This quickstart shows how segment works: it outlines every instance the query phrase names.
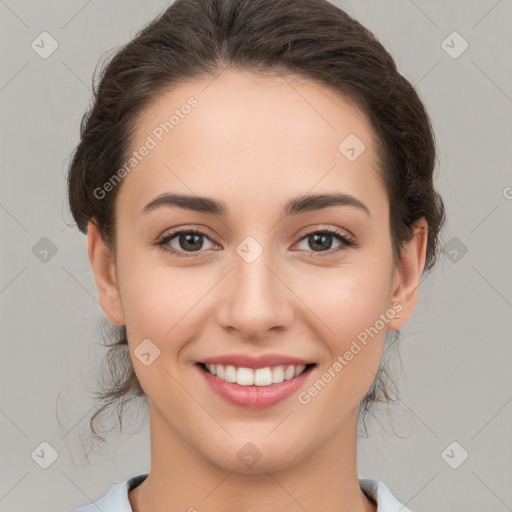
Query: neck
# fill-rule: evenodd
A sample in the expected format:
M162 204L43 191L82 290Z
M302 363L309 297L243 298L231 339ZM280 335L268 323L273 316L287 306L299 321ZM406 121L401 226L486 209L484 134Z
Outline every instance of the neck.
M342 512L375 512L377 507L360 489L357 471L357 436L356 432L357 416L355 412L349 424L323 445L315 446L314 440L310 440L312 452L306 455L294 454L292 463L262 464L264 457L252 468L243 473L220 467L207 458L171 427L159 413L150 404L151 463L151 469L146 480L128 494L133 512L166 512L204 510L219 512L227 510L234 512L255 512L265 509L277 512L305 511Z

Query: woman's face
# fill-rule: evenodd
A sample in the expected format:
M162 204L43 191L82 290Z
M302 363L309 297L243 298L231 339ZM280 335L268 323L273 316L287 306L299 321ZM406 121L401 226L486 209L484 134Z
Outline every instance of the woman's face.
M94 262L102 307L113 322L127 327L131 359L140 382L151 403L152 428L173 436L216 465L240 473L248 468L244 455L262 456L257 469L285 468L319 449L331 440L354 439L358 405L370 387L380 363L386 330L401 327L412 312L423 263L424 237L410 244L403 268L393 261L386 190L380 178L372 131L362 112L321 85L296 77L276 78L226 70L219 77L189 82L159 96L139 120L131 149L137 153L127 164L116 202L117 258L115 269L110 260L111 282ZM272 389L264 386L245 387L237 404L214 391L204 370L197 363L235 353L254 357L271 354L315 363L291 394L275 403L258 398ZM148 207L162 193L191 196L179 206L164 202ZM223 211L196 208L200 197L223 205ZM343 200L297 201L305 196L338 194ZM95 229L89 230L90 250L99 242ZM157 242L180 230L194 232L188 236L177 234L158 246Z

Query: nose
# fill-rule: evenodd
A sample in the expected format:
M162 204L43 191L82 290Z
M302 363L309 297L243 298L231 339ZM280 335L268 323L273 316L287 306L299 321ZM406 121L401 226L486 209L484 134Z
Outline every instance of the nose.
M284 330L291 325L294 316L292 302L293 294L288 288L284 277L277 266L272 263L272 258L266 255L271 251L264 251L256 260L250 263L246 261L235 252L233 258L234 266L224 282L217 312L217 319L222 328L248 340L257 341L269 336L272 332Z

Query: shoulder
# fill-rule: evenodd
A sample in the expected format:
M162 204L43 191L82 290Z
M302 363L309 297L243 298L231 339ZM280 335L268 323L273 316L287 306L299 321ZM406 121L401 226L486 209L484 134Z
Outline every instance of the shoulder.
M361 490L368 496L374 499L377 504L377 512L412 512L411 510L397 500L388 487L382 481L378 480L360 478L359 481Z
M126 480L114 484L108 492L108 493L93 503L74 509L68 512L98 512L99 509L103 512L133 512L129 501L128 494L130 490L140 484L146 478L148 474L146 473L133 476Z

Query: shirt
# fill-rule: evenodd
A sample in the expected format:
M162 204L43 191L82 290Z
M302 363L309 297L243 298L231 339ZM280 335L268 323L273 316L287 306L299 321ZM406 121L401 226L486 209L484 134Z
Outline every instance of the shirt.
M128 495L129 491L137 486L144 481L149 473L137 475L113 485L108 493L92 504L73 509L69 512L133 512L129 500ZM413 512L403 505L396 499L388 488L382 481L369 479L360 479L359 480L361 490L369 497L373 498L377 504L377 512Z

